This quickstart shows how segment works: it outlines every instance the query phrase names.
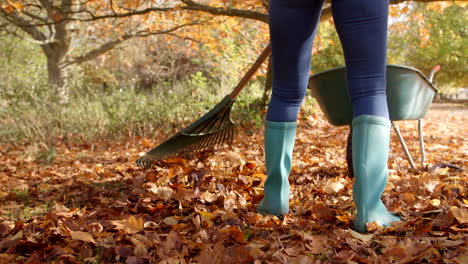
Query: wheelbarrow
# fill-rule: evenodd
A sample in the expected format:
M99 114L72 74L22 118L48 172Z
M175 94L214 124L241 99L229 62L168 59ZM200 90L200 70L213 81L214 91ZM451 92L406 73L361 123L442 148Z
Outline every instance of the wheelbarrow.
M415 169L415 164L401 133L394 121L407 120L418 120L418 128L419 146L421 154L421 164L425 163L425 153L423 135L423 119L427 113L434 96L439 91L432 82L434 74L440 69L439 65L435 66L427 77L417 69L409 67L397 65L387 65L387 98L391 122L411 167ZM309 89L311 90L312 96L316 99L329 123L335 126L351 125L353 116L351 102L346 83L346 72L345 67L339 67L312 75L309 80ZM352 143L352 126L348 138L346 159L348 164L348 168L352 168L351 141ZM353 176L352 169L349 169L351 176Z

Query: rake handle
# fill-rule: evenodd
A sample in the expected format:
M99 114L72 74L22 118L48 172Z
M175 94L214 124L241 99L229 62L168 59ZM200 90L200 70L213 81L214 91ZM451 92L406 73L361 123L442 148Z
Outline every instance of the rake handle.
M260 56L259 56L255 62L248 71L243 77L234 89L229 96L230 96L231 99L235 99L255 73L260 67L269 55L270 55L271 51L271 44L269 44L263 51Z

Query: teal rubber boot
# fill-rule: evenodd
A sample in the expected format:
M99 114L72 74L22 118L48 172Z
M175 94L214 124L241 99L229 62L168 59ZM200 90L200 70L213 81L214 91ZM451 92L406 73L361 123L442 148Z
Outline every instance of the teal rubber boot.
M267 178L264 185L264 197L260 202L257 208L258 213L269 214L279 216L287 214L289 210L289 204L290 188L288 178L291 170L292 160L292 154L294 146L296 134L297 122L275 122L266 120L265 129L264 141Z
M352 124L353 128L352 145L353 168L355 176L355 180L353 188L353 196L354 202L357 208L357 215L355 221L355 227L356 231L363 233L367 232L366 223L377 221L378 225L389 226L391 222L400 221L399 217L389 212L381 200L388 178L388 171L387 164L389 148L391 123L386 118L368 115L361 115L354 118Z

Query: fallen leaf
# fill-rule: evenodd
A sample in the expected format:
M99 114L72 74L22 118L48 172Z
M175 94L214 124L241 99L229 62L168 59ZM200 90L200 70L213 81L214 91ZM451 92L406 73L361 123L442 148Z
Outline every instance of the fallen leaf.
M141 142L144 147L149 148L153 146L153 144L149 139L143 138L142 137Z
M246 162L245 161L241 156L239 153L232 151L228 151L227 153L227 157L229 161L232 166L241 166L245 165Z
M440 201L439 199L432 199L430 202L431 205L437 207L439 206L441 202Z
M114 228L118 229L123 230L131 234L133 233L137 233L143 230L144 226L144 223L142 218L136 218L132 215L127 218L128 219L110 221L112 222L111 223L117 227Z
M453 216L460 224L464 224L468 223L468 209L464 208L451 207L450 210L450 212Z
M288 254L290 256L299 256L303 250L300 246L297 245L292 247L287 248L284 250L286 254Z
M384 255L395 259L401 259L405 258L409 256L409 254L405 248L403 247L391 247L393 248L385 249L384 251Z
M200 197L201 199L209 203L216 201L218 198L216 194L208 192L205 192L200 195Z
M165 224L173 226L171 225L177 225L179 221L179 219L175 216L170 216L165 218L164 217L163 221Z
M148 257L148 252L146 248L142 244L137 246L136 246L134 250L134 255L139 258L144 258Z
M405 192L406 193L403 193L399 194L400 201L401 200L402 200L407 203L413 203L416 199L415 195L414 194Z
M94 239L89 233L80 231L70 231L71 238L74 240L84 241L85 242L96 243Z
M132 255L133 251L130 247L122 246L117 246L115 249L116 254L123 257L128 257Z
M325 185L325 186L323 190L328 193L336 193L343 189L344 187L344 185L340 182L332 182Z
M349 233L355 238L365 242L370 241L374 236L374 234L362 234L357 232L353 230L348 228Z

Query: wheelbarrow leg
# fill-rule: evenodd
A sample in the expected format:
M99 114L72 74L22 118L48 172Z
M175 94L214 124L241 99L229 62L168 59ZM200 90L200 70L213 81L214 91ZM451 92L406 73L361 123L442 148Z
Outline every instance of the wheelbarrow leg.
M416 169L416 168L411 155L401 134L399 130L396 125L392 121L392 126L394 129L398 137L402 147L403 147L404 151L412 169Z
M421 155L421 165L423 166L425 162L425 149L423 135L423 122L421 118L419 121L418 119L418 125L419 139L419 143Z

